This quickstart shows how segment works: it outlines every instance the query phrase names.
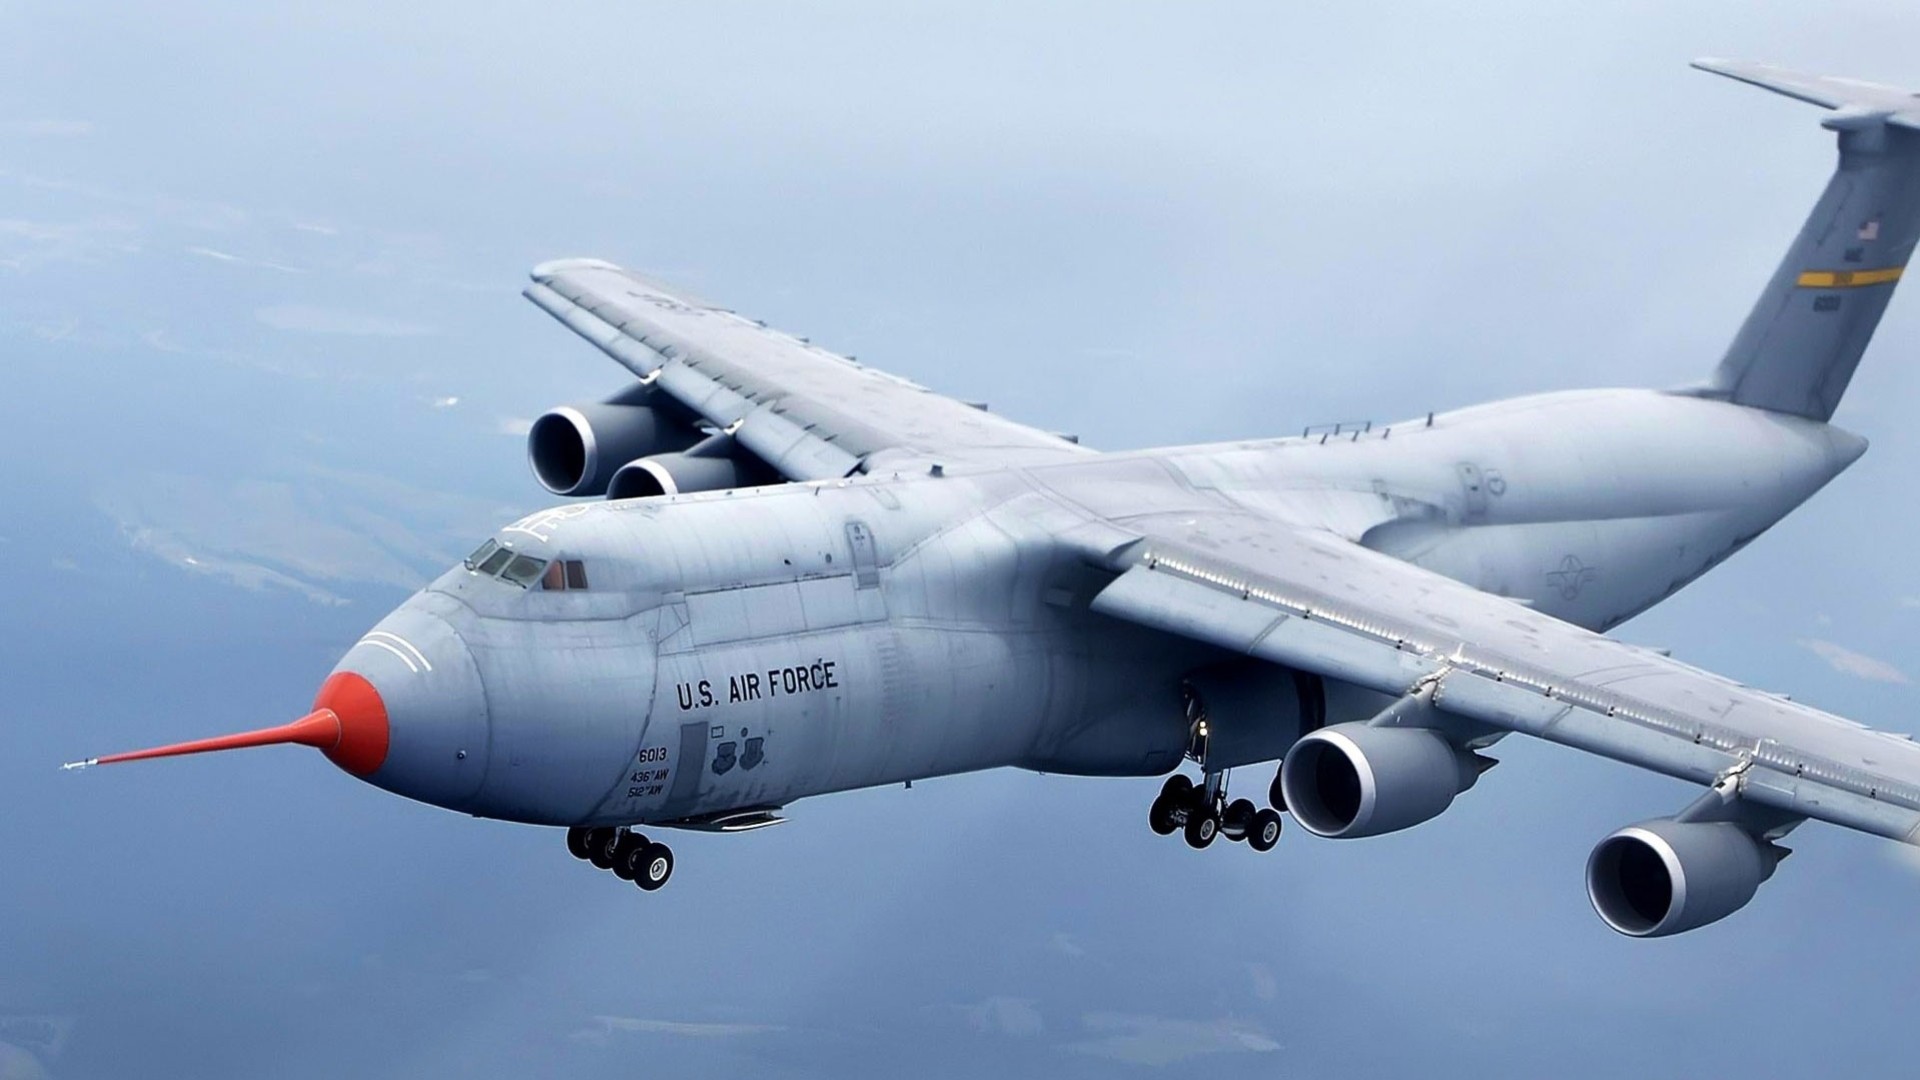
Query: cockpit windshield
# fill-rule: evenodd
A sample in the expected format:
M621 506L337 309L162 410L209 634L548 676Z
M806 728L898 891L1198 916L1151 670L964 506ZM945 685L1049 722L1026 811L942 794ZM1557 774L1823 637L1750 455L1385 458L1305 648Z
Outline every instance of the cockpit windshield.
M578 591L588 588L585 564L579 559L549 560L516 552L513 548L490 538L463 561L464 567L475 574L498 578L525 589L539 588L545 591Z
M491 555L502 545L490 538L478 548L463 561L465 567L470 571L474 571Z
M515 555L510 548L499 547L492 552L475 568L477 573L484 575L491 576L498 574Z
M539 579L548 561L525 555L516 555L500 574L501 578L523 588L528 588Z

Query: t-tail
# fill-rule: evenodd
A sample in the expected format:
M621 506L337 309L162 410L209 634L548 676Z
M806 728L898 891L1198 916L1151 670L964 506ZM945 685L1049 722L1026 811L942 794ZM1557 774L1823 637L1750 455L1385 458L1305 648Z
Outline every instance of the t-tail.
M1701 59L1692 65L1835 111L1822 124L1838 133L1839 165L1821 197L1702 393L1749 406L1826 421L1832 416L1920 238L1920 98L1910 91L1844 78L1801 74L1754 63Z

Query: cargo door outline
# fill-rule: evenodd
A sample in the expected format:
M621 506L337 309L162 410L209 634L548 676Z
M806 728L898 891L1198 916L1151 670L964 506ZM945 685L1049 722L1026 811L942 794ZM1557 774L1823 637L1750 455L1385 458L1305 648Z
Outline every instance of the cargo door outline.
M1480 523L1486 520L1488 512L1488 499L1487 482L1480 467L1474 462L1460 462L1455 465L1464 497L1464 520L1468 523Z
M852 558L853 570L852 578L860 619L864 621L884 620L886 616L876 539L870 526L860 519L850 519L845 526L845 533Z
M710 724L705 720L680 724L679 744L670 789L661 810L669 814L679 814L691 807L697 801L707 754L707 746L710 735Z

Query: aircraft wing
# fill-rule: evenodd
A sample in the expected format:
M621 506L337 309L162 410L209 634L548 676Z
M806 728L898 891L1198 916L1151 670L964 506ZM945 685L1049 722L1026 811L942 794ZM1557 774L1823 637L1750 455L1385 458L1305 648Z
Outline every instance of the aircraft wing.
M725 309L677 293L612 264L593 259L565 259L536 266L526 297L638 376L721 430L733 430L736 440L791 480L826 479L910 463L1030 464L1088 453L1069 439L1022 425L833 353Z
M1184 512L1112 518L1106 527L1079 531L1083 555L1121 573L1091 601L1095 611L1393 695L1432 692L1432 705L1487 731L1524 733L1699 783L1737 782L1742 797L1795 818L1818 819L1912 843L1920 843L1920 748L1902 735L1881 732L1578 627L1334 536L1236 512L1190 509Z

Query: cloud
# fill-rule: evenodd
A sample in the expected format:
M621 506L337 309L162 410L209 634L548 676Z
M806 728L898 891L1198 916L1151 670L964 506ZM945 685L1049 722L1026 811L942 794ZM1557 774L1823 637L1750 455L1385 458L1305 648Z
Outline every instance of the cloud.
M209 576L249 590L286 590L322 606L346 603L337 583L372 584L411 589L434 576L499 521L511 519L512 510L480 500L422 490L382 476L308 468L289 476L210 477L167 473L117 474L96 493L95 505L113 520L130 547L187 571Z
M300 304L268 306L255 311L257 321L276 329L319 334L358 336L403 337L429 336L438 332L428 325L376 315Z
M1052 937L1049 943L1049 948L1053 951L1066 956L1078 958L1086 955L1086 950L1072 937L1064 932L1057 932Z
M1066 1050L1130 1064L1163 1066L1214 1053L1274 1052L1283 1047L1259 1027L1234 1019L1199 1021L1115 1013L1089 1013L1083 1016L1083 1025L1098 1037L1068 1044Z
M530 432L533 422L531 418L511 417L500 418L496 429L499 434L514 437L525 438Z
M697 1022L602 1015L589 1017L589 1026L572 1033L570 1039L604 1045L614 1034L646 1034L675 1036L689 1038L728 1038L781 1032L787 1029L781 1025L729 1022Z
M318 223L306 222L295 222L292 227L298 231L327 236L335 236L339 234L339 230L334 227Z
M1278 995L1278 982L1272 971L1265 964L1254 962L1246 965L1254 996L1261 1001L1274 1001Z
M40 263L93 261L106 254L138 252L137 228L131 224L109 219L77 221L47 221L0 217L0 264L22 271Z
M1017 1037L1029 1037L1041 1034L1046 1027L1033 999L993 996L975 1005L958 1006L973 1030Z
M1826 640L1802 638L1797 643L1816 654L1835 670L1843 674L1871 681L1896 684L1907 684L1911 681L1903 671L1889 663L1867 656Z
M93 132L95 126L89 121L66 118L36 118L0 122L0 135L36 138L70 138L86 136Z
M457 396L450 395L428 399L428 408L438 410L445 410L457 407L461 399Z
M302 268L265 260L253 259L202 246L190 246L185 249L188 254L235 265L268 269L285 273L305 273Z

